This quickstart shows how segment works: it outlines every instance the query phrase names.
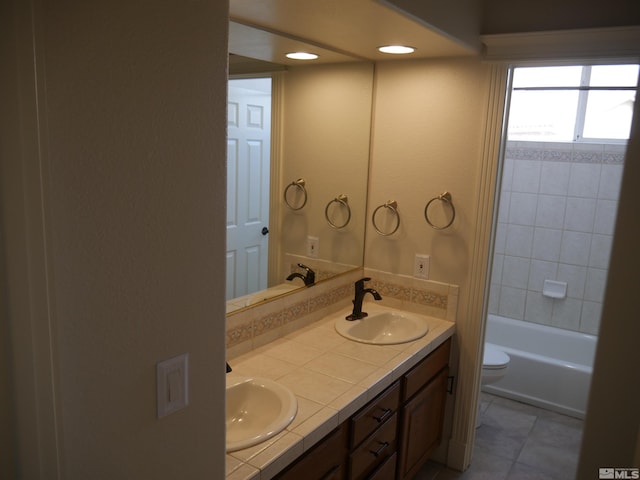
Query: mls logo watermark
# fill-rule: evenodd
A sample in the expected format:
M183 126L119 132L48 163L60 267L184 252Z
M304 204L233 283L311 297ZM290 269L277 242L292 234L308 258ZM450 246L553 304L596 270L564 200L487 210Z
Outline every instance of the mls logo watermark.
M640 479L640 468L599 468L599 479L603 480L606 479Z

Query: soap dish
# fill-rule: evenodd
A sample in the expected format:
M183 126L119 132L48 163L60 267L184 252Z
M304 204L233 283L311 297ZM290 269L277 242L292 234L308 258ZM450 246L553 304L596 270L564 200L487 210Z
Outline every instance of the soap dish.
M545 296L556 299L566 298L567 287L567 283L565 282L550 280L544 280L544 284L542 293Z

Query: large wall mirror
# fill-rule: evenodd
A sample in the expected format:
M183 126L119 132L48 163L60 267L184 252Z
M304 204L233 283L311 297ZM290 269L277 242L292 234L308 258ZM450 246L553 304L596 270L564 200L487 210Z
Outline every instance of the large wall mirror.
M231 313L301 289L361 266L363 261L373 85L373 64L296 40L291 49L320 51L321 61L312 63L276 62L268 46L290 40L253 27L230 22L230 67L228 133L227 276L227 312Z

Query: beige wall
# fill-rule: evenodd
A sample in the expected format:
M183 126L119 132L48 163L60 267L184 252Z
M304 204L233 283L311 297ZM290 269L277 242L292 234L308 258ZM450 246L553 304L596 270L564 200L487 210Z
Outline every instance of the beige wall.
M413 276L414 254L430 254L430 279L460 285L462 293L468 288L469 272L475 216L486 104L489 68L476 59L432 60L382 63L377 66L374 127L370 178L368 224L365 251L365 265L369 268ZM437 231L425 223L424 208L428 200L446 191L450 192L456 211L455 221L449 229ZM401 221L397 234L387 237L379 236L371 226L371 215L374 209L388 200L397 200ZM386 213L381 210L376 216L377 222L383 225ZM429 211L436 218L440 206L437 202ZM461 303L458 315L466 315L466 305ZM438 220L449 221L444 216Z
M477 59L450 59L385 63L377 65L367 230L365 248L365 268L413 276L414 254L430 254L429 279L461 286L458 304L453 374L456 378L456 409L449 446L448 464L460 469L466 468L471 454L478 372L477 359L482 332L482 296L488 246L492 191L481 188L487 176L495 178L496 155L492 156L487 142L486 121L492 109L501 109L501 100L490 102L489 92L494 90L494 70ZM423 213L427 202L446 191L450 192L456 212L455 220L448 230L434 230L427 223ZM389 200L397 201L401 222L398 231L390 236L380 236L371 226L371 216L375 208ZM445 225L453 213L437 201L429 207L430 218L438 225ZM385 209L376 214L376 224L385 225Z
M20 86L22 127L10 138L11 158L3 157L3 195L4 225L8 234L4 256L10 259L6 281L11 286L8 310L15 366L19 461L23 478L107 479L120 478L221 478L224 474L224 209L213 208L225 202L227 4L211 2L127 2L37 2L34 15L36 72L29 72L29 45L20 51L18 66L3 56L3 70L27 75L9 86L16 94ZM155 363L187 351L190 356L190 406L161 420L156 419ZM19 40L30 39L30 13L21 7L17 20ZM30 84L35 73L39 82L37 89ZM2 388L2 404L10 400Z
M15 415L12 392L13 387L11 378L12 370L11 332L8 320L8 290L5 228L0 228L0 298L0 366L0 425L4 426L0 430L0 478L15 478L15 426L13 422ZM7 139L16 135L15 120L18 107L17 85L14 78L12 83L9 75L0 75L0 102L3 106L4 115L0 115L0 206L0 225L6 226L6 214L4 206L7 198L7 185L4 179L8 178L8 172L4 159L14 155L14 146ZM12 21L14 17L11 2L0 2L0 68L5 72L15 70L16 39Z
M368 63L346 64L291 68L284 74L283 130L282 143L281 191L294 180L301 178L307 181L308 201L304 209L293 211L282 204L281 195L277 197L282 207L281 224L278 236L282 255L289 253L306 256L306 240L308 236L319 237L319 258L349 265L362 265L367 189L373 81L373 65ZM350 223L339 231L331 227L325 219L326 204L341 194L346 194L352 213ZM336 216L336 221L346 221L346 217L339 216L340 212L331 210ZM281 272L282 280L289 272ZM289 193L296 193L293 187Z
M478 190L484 181L481 170L487 93L491 67L476 60L439 60L380 64L377 68L368 222L365 251L365 266L369 268L412 275L414 253L431 254L431 279L460 285L460 301L458 311L458 331L460 370L457 396L457 402L473 403L472 381L468 371L476 366L476 354L481 335L480 318L467 318L477 310L472 299L482 294L483 284L474 283L471 260L474 240L481 225L476 221ZM639 427L637 380L618 374L633 362L637 309L629 288L640 269L634 239L638 238L634 188L628 187L620 200L621 215L613 251L618 251L618 269L611 270L601 330L608 339L599 348L585 436L585 448L581 461L588 465L579 478L592 478L596 465L632 465ZM434 231L425 224L423 213L425 201L445 190L451 191L457 214L455 224L446 231ZM402 222L398 233L390 237L380 237L370 226L370 216L374 207L391 199L397 200ZM637 169L626 167L623 183L628 186L638 183ZM636 147L629 146L626 164L630 165L638 154ZM463 442L471 442L473 433L458 439ZM470 414L465 410L455 410L458 417ZM614 410L619 421L611 422ZM449 447L457 448L454 439Z

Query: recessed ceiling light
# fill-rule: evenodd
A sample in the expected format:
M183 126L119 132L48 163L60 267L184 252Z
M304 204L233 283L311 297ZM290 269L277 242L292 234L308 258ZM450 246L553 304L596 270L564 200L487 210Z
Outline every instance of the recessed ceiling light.
M415 48L409 46L397 45L388 45L386 46L382 46L377 49L381 52L392 54L407 54L415 52Z
M307 52L292 52L286 54L286 57L291 59L300 60L310 60L317 59L319 55Z

